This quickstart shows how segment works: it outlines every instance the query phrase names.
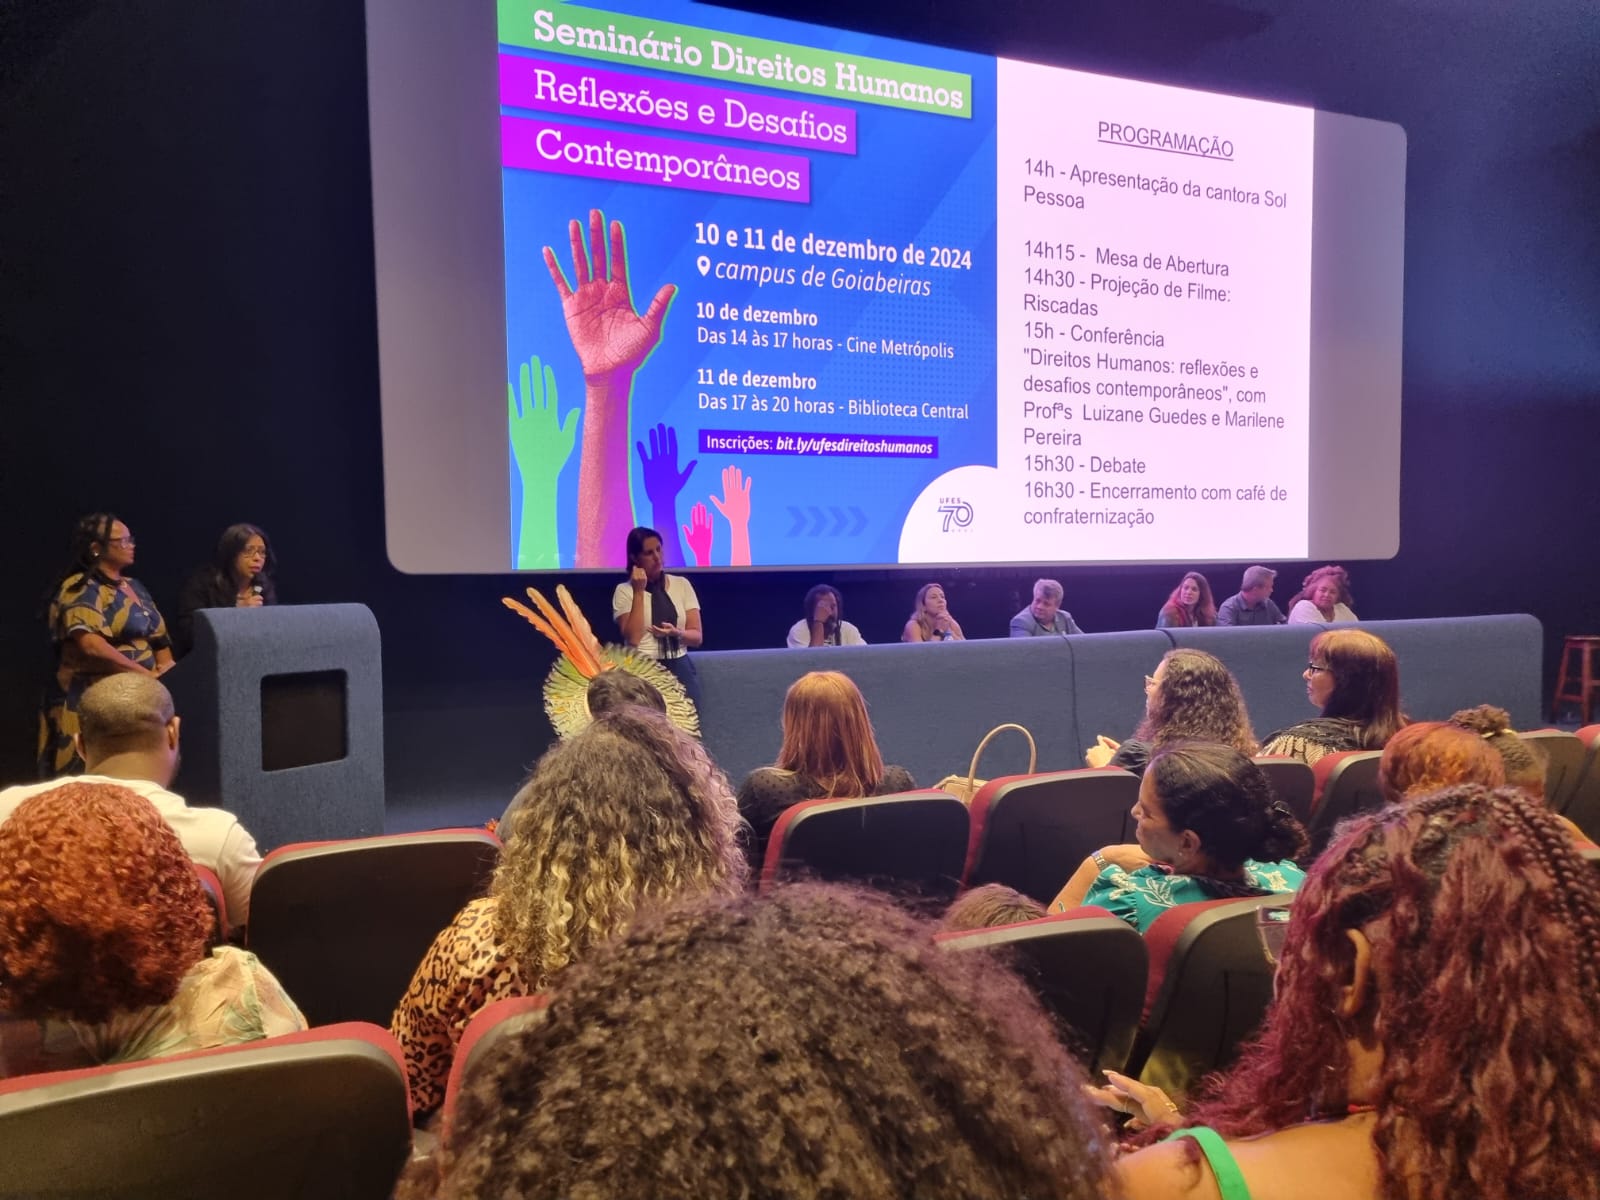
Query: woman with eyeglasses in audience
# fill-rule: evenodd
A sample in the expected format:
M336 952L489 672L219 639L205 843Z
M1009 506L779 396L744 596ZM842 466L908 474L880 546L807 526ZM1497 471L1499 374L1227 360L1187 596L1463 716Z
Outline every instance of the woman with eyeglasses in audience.
M501 832L507 841L487 897L470 902L431 946L393 1016L391 1030L403 1047L415 1115L424 1118L441 1104L454 1050L469 1019L489 1001L541 992L556 972L622 930L641 912L686 895L741 890L747 868L736 839L740 819L729 787L698 741L675 728L664 715L630 704L598 715L586 729L552 747L540 760Z
M71 546L72 564L54 586L47 617L58 666L50 678L42 701L37 762L40 779L81 771L83 763L75 748L78 703L87 687L101 677L123 670L157 676L174 665L169 629L148 590L127 572L136 559L136 541L126 524L111 513L94 513L81 518L75 528Z
M229 608L255 608L278 603L273 576L276 564L267 535L259 527L241 522L225 529L219 539L212 563L192 573L183 587L174 624L175 649L181 658L193 645L193 613L200 609Z
M1152 1089L1124 1079L1096 1092L1101 1101L1135 1115L1157 1142L1119 1160L1124 1200L1211 1197L1226 1200L1600 1200L1600 1038L1600 880L1551 814L1518 790L1467 784L1428 794L1345 823L1315 865L1294 903L1265 1027L1240 1061L1182 1113Z
M0 1077L134 1061L241 1043L306 1029L306 1021L269 971L249 952L227 945L208 950L214 919L190 859L172 828L145 797L115 784L69 782L25 800L0 826L0 1032Z
M436 1159L413 1164L396 1194L400 1199L514 1197L530 1200L646 1196L656 1200L910 1198L935 1200L1096 1200L1111 1195L1105 1142L1082 1095L1082 1077L1036 1000L1012 973L981 955L948 953L935 946L930 929L883 899L836 887L793 885L771 895L684 903L645 918L557 979L542 1018L506 1035L500 1053L471 1067Z
M1354 750L1380 750L1407 721L1400 709L1398 662L1391 648L1375 635L1354 628L1320 632L1310 643L1309 660L1303 673L1308 701L1320 710L1318 717L1281 730L1266 739L1261 754L1297 757L1311 765L1330 753Z
M1305 875L1295 860L1308 851L1307 833L1285 804L1277 801L1261 768L1233 747L1198 742L1181 744L1157 751L1144 773L1134 809L1137 844L1106 846L1084 861L1051 904L1054 913L1085 905L1103 907L1143 932L1171 907L1189 902L1295 892Z
M754 770L738 789L738 809L750 827L750 862L757 868L763 862L769 834L786 808L810 799L867 797L914 790L916 782L904 767L884 764L864 698L852 680L841 672L819 671L804 674L786 692L782 717L782 743L775 765Z
M1141 774L1153 752L1184 741L1207 741L1231 746L1247 757L1256 754L1258 746L1242 694L1232 674L1220 660L1205 651L1181 647L1167 652L1152 675L1145 677L1146 715L1131 737L1119 744L1103 736L1084 755L1089 767L1113 766Z

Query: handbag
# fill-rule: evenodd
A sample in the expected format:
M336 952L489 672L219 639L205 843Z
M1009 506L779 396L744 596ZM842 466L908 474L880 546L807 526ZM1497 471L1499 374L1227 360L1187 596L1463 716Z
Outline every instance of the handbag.
M1036 745L1030 732L1020 724L1008 723L997 726L988 732L980 742L972 757L968 773L964 776L956 774L946 776L935 785L935 789L954 795L964 803L970 805L975 795L989 780L976 778L979 760L984 750L995 736L1004 730L1017 730L1027 739L1030 751L1027 774L1034 773L1037 761Z

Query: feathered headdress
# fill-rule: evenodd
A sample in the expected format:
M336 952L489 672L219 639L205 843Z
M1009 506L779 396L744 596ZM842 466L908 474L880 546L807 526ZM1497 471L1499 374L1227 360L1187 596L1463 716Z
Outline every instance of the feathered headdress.
M674 725L697 738L700 732L698 714L677 678L655 661L621 645L601 645L588 622L563 584L556 587L559 611L534 587L525 590L537 611L508 596L501 603L524 618L554 643L560 655L547 677L543 688L546 711L558 736L564 739L588 726L592 719L587 702L588 682L606 670L624 670L656 687L666 701L667 715Z

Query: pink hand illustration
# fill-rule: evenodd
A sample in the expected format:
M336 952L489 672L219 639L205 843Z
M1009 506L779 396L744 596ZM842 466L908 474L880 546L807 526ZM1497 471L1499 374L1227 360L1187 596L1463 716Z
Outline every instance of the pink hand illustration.
M695 565L702 567L711 565L714 528L709 513L704 504L696 503L691 510L691 524L683 527L683 533L695 560Z
M753 480L745 476L738 466L728 466L722 471L723 498L710 497L713 504L730 524L732 540L731 545L730 566L752 565L748 528L751 510L750 491Z
M569 224L575 286L570 287L551 246L544 247L544 258L561 301L568 332L579 359L586 385L579 481L580 521L574 561L577 567L602 566L618 561L633 515L629 493L628 422L633 377L660 341L665 317L677 289L672 283L661 286L642 315L634 308L628 278L623 228L619 221L610 222L608 268L606 223L599 209L590 211L587 248L579 220Z

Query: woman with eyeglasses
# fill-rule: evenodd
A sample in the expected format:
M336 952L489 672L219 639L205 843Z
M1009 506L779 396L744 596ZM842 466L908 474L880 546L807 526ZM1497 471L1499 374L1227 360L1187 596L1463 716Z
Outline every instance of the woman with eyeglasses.
M1119 744L1102 734L1084 755L1088 767L1118 767L1141 775L1152 755L1163 748L1184 741L1206 741L1230 746L1247 756L1256 754L1258 746L1240 688L1228 668L1212 654L1192 648L1177 648L1166 653L1152 675L1145 677L1146 715L1131 737Z
M260 527L241 522L225 529L218 542L212 563L192 573L181 592L174 628L175 649L179 657L187 653L193 644L193 613L199 609L224 608L251 608L278 603L272 575L276 564L267 536Z
M1400 709L1397 659L1390 647L1374 634L1355 629L1340 629L1321 632L1310 643L1309 660L1303 672L1309 702L1320 710L1319 716L1279 731L1267 739L1261 754L1297 757L1312 765L1327 754L1353 750L1380 750L1407 721Z
M146 587L125 573L134 564L136 542L127 525L113 514L101 512L81 517L72 535L72 562L53 588L46 615L58 664L46 687L42 702L38 749L38 768L41 779L81 771L83 764L73 741L78 730L77 708L83 692L99 678L122 670L155 676L172 667L174 660L167 626Z

